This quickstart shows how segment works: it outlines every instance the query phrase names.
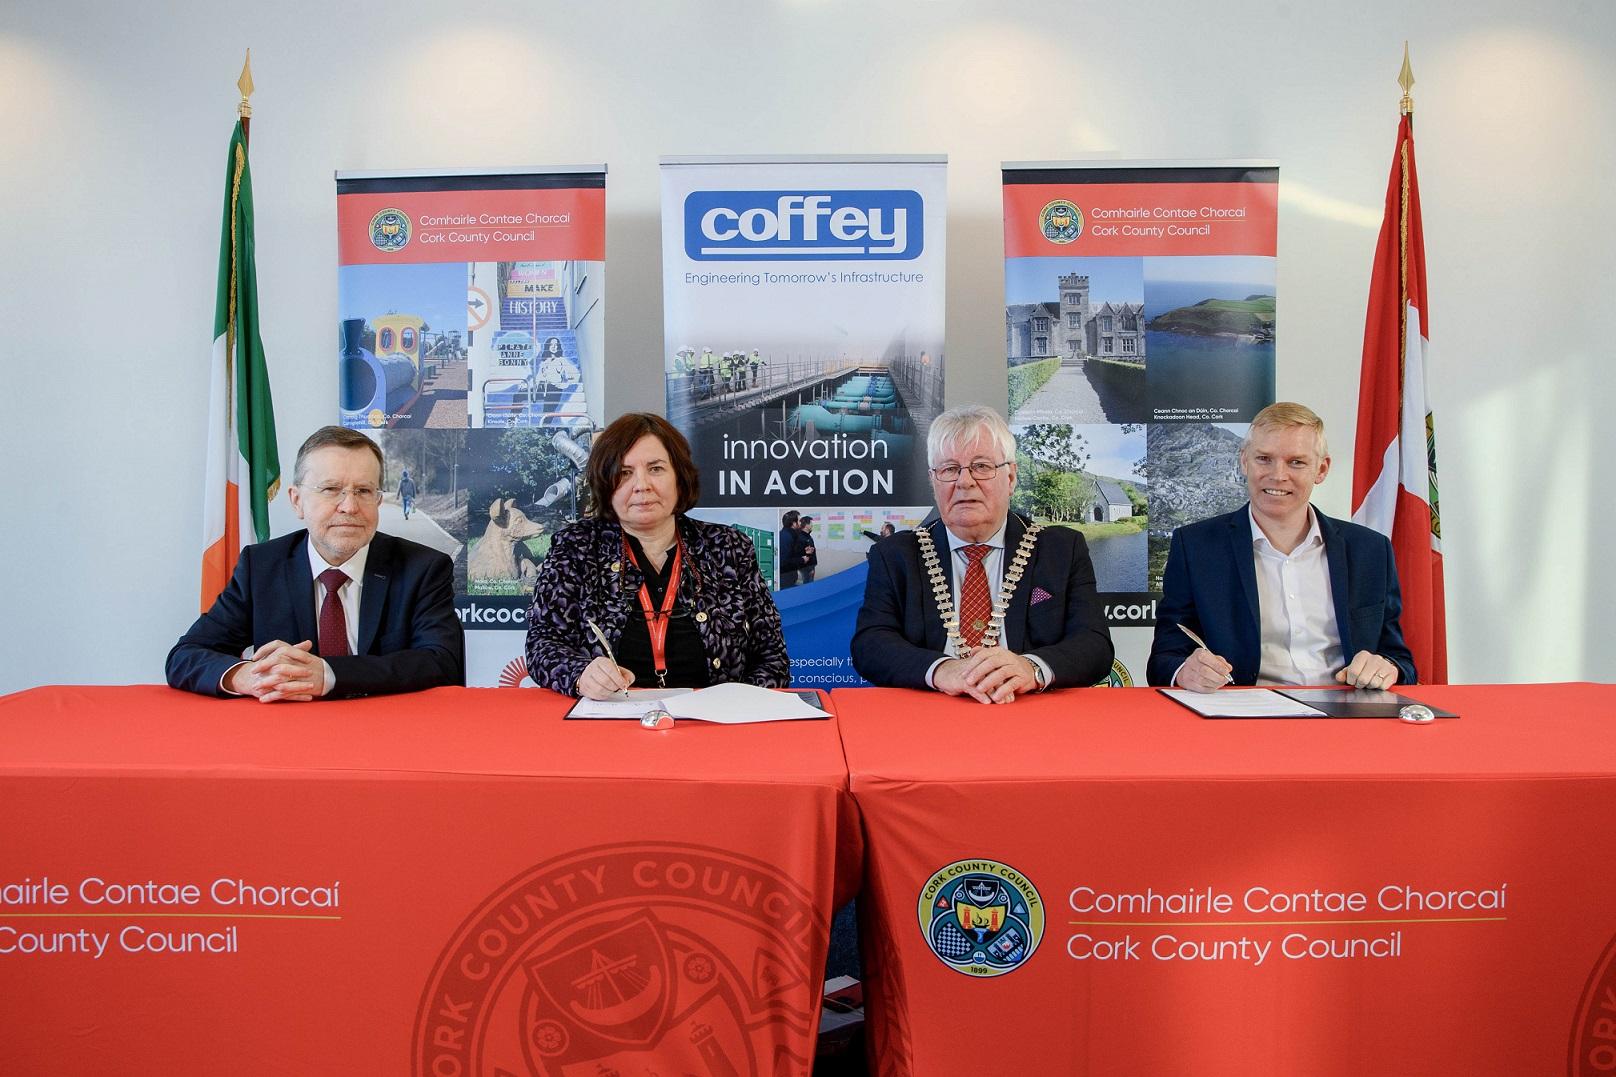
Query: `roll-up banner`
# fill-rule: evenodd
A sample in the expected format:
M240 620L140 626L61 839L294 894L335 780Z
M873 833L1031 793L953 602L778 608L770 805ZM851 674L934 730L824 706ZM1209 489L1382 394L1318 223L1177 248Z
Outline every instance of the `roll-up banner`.
M847 651L864 588L866 552L884 528L912 528L931 508L924 449L927 428L943 405L946 157L664 158L662 166L666 413L690 439L701 474L701 499L692 516L736 526L752 538L781 612L796 685L823 687L860 684Z
M1085 533L1118 651L1111 684L1141 683L1171 534L1176 527L1236 508L1247 500L1237 452L1252 417L1274 399L1278 167L1272 160L1200 163L1007 163L1003 167L1006 302L1005 324L1010 420L1018 441L1017 509L1045 523L1074 527Z
M552 534L585 512L583 472L591 437L604 420L604 165L469 172L337 172L339 309L337 373L340 424L372 433L388 460L379 530L440 549L454 559L457 608L466 629L467 684L474 686L527 684L523 648L527 602Z

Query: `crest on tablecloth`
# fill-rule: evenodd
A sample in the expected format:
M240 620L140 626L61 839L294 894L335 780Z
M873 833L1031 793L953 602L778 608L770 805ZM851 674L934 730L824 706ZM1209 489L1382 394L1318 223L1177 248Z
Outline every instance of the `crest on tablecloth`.
M1005 864L993 860L971 859L951 863L931 876L921 890L918 915L927 945L944 964L960 972L978 977L1003 975L1023 965L1035 952L1044 931L1044 907L1036 888L1024 875Z

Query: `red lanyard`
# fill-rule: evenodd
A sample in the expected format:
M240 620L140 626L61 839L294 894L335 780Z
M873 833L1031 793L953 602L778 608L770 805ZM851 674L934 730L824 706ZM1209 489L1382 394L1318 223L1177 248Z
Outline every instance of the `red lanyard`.
M654 609L647 582L643 581L638 593L639 602L646 622L655 670L659 685L665 687L667 670L666 651L666 640L673 607L676 600L681 573L682 546L681 542L676 545L667 587L660 610ZM631 546L625 536L624 549L629 561L639 567ZM646 571L642 568L642 578Z

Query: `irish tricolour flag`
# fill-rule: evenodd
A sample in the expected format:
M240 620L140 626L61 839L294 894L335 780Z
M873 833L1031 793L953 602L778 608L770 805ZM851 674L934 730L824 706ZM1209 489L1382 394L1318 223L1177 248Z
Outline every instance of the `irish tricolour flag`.
M1402 626L1422 683L1446 683L1445 606L1433 411L1426 391L1429 321L1422 229L1410 113L1402 116L1372 276L1363 349L1353 485L1353 520L1389 535L1393 547L1403 601Z
M268 503L279 491L280 475L270 388L259 326L254 255L253 212L246 131L239 120L231 139L227 169L210 385L200 609L207 610L230 579L242 545L269 538Z

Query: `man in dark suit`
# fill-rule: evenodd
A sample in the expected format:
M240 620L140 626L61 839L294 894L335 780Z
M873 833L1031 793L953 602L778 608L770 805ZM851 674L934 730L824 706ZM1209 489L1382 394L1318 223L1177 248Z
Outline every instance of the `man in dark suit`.
M1384 535L1357 524L1332 519L1309 505L1311 490L1325 479L1330 467L1322 420L1304 405L1284 402L1265 407L1254 419L1239 456L1251 500L1237 511L1178 528L1173 534L1147 673L1149 683L1211 692L1228 683L1314 685L1333 681L1376 690L1416 681L1416 669L1399 627L1401 603L1392 548ZM1200 648L1182 629L1201 635L1208 646Z
M987 702L1008 703L1020 695L1055 686L1091 685L1107 676L1114 654L1085 540L1078 531L1064 527L1038 528L1008 509L1016 478L1015 439L1002 418L990 408L971 406L945 411L930 426L927 449L938 520L881 540L870 549L866 591L850 650L857 672L877 685L934 689Z
M170 651L165 671L170 686L214 696L251 696L262 702L298 701L410 691L464 683L463 631L453 604L452 563L441 551L376 532L384 464L379 447L360 432L330 425L312 434L298 452L288 499L308 529L243 549L229 585Z
M781 528L778 535L777 555L779 570L779 590L796 586L800 582L799 575L803 563L798 532L798 523L800 516L797 510L789 510L781 516Z

